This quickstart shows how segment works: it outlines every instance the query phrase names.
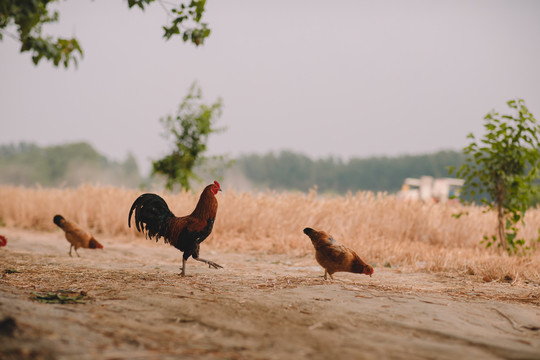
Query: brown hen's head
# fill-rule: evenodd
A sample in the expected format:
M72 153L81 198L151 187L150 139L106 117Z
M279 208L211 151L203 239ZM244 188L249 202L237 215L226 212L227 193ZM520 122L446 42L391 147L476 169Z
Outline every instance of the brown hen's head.
M374 270L372 266L363 262L361 259L357 258L353 263L352 268L352 272L367 275L371 277L374 272Z
M103 249L103 245L100 244L96 239L92 237L89 242L89 248L92 249Z
M363 275L364 274L369 275L371 277L374 272L374 270L372 266L370 265L368 265L364 267Z

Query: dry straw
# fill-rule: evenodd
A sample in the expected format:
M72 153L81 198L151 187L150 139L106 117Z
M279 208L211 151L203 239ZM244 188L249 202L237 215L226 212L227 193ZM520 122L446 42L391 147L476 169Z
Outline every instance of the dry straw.
M540 250L527 257L510 257L495 249L486 249L479 242L485 234L495 233L496 217L480 207L465 207L455 204L439 204L405 201L391 195L362 192L341 197L320 196L314 190L309 193L253 193L228 190L218 195L219 209L213 233L205 242L206 246L233 252L287 253L294 257L313 253L310 241L301 231L307 226L329 232L340 242L356 250L362 258L376 266L401 267L431 272L455 272L472 275L484 280L530 281L540 283ZM52 219L55 214L61 214L102 237L126 236L133 238L143 236L127 226L129 210L133 201L141 194L138 190L110 187L86 186L70 189L53 189L0 186L0 223L4 222L7 226L44 231L51 231L55 229ZM182 192L177 194L160 193L176 216L187 215L192 211L198 199L199 193ZM536 238L540 227L540 209L530 209L525 220L527 226L521 230L521 237ZM464 210L470 214L457 219L450 215Z

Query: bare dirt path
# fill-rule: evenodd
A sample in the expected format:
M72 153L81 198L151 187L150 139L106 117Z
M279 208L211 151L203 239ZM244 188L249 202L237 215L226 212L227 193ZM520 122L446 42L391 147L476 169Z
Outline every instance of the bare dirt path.
M540 359L540 288L536 284L481 283L464 274L425 274L377 267L373 277L341 273L335 274L335 281L323 281L321 271L312 256L296 257L277 255L225 253L211 251L209 246L203 246L201 256L223 265L225 269L215 270L193 260L187 262L188 277L179 278L180 253L173 248L142 239L99 239L105 246L105 251L79 249L80 258L67 256L69 245L60 232L42 233L2 228L2 234L8 236L8 246L0 249L0 359L370 359ZM33 299L34 294L60 293L60 290L85 295L81 304L59 304L43 303Z

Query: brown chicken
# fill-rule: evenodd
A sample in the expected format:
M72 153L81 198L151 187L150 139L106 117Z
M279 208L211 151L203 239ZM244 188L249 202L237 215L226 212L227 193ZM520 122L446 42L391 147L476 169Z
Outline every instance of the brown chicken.
M168 243L183 252L181 275L185 276L186 262L191 255L196 260L206 263L212 268L223 268L214 262L200 258L199 255L200 245L211 233L217 213L218 203L215 195L221 190L219 182L215 181L204 189L194 210L189 216L177 217L170 211L164 199L155 194L147 193L138 197L131 207L128 218L129 228L133 211L135 224L138 231L143 233L151 239L155 237L156 243L161 236L167 244Z
M336 272L349 272L369 275L371 277L374 271L372 266L366 263L352 250L340 244L330 235L322 231L317 231L311 228L305 228L303 231L311 240L316 252L316 260L325 270L324 279L327 279L327 275L328 273L333 280L332 274Z
M65 236L68 241L71 245L70 248L69 255L72 256L71 252L73 248L78 257L80 257L77 251L78 248L97 249L103 249L103 246L91 235L85 231L77 224L73 222L66 220L62 215L57 215L53 217L53 222L58 226L65 232Z

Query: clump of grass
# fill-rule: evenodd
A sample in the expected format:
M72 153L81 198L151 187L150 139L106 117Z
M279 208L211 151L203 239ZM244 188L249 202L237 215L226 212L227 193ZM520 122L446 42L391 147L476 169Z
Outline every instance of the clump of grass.
M313 191L307 193L253 193L228 190L218 195L219 208L212 235L205 242L205 246L226 251L275 253L302 256L313 253L311 242L303 233L305 226L329 232L340 242L356 250L363 259L380 268L390 263L393 268L407 267L417 271L436 272L450 272L488 279L504 281L509 278L540 282L540 252L535 252L529 257L508 256L495 249L487 249L479 243L484 235L495 233L496 219L494 214L484 212L482 207L405 201L384 193L361 192L344 196L322 196ZM3 202L0 215L9 226L46 231L58 231L51 219L58 213L102 237L124 236L133 239L142 239L143 235L127 227L129 210L134 200L140 195L140 191L113 187L83 186L72 189L52 189L0 186L0 197ZM198 200L199 192L181 192L176 194L160 193L176 216L189 215ZM540 209L530 209L525 218L526 227L520 229L524 238L535 238L540 227ZM455 219L451 214L465 211L470 215Z
M86 292L82 291L79 293L68 291L59 291L55 292L41 293L32 292L32 299L41 302L45 303L62 304L84 304L87 302L84 300L88 299Z

